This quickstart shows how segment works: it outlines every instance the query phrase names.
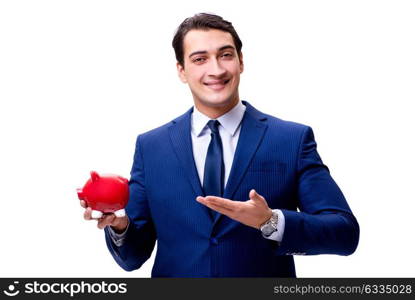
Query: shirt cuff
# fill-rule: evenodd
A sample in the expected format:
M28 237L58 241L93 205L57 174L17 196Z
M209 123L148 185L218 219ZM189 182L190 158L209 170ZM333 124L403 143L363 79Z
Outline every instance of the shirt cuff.
M285 226L285 219L284 215L281 210L277 209L274 209L273 212L275 212L278 216L277 231L273 232L269 237L265 237L265 238L279 242L281 242L283 237Z
M108 231L112 241L117 247L121 247L124 243L124 242L128 228L129 228L130 223L129 220L126 229L121 233L117 233L113 230L111 226L108 226Z

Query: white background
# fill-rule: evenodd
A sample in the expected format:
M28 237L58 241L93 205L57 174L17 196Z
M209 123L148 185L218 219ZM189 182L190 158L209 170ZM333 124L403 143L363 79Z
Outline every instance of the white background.
M415 162L414 155L415 45L415 5L413 1L225 1L74 1L0 1L0 186L1 190L0 245L0 277L53 276L149 277L154 256L138 271L127 273L118 266L107 251L103 234L93 222L84 221L75 190L87 180L90 170L129 176L136 135L163 124L181 114L193 104L188 87L177 78L171 40L175 30L183 19L198 12L214 12L233 22L244 44L245 71L241 78L240 95L262 111L282 118L310 125L314 130L320 154L344 193L361 226L361 238L357 252L348 257L326 255L295 258L298 277L384 277L415 276L414 210L415 202L413 187Z

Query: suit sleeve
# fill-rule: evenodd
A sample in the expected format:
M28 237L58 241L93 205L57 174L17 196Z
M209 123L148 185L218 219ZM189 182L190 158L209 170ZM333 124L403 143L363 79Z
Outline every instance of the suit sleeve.
M351 255L357 247L359 239L359 226L357 221L350 209L343 194L331 176L328 169L323 163L317 151L313 133L311 127L306 127L303 133L299 149L297 169L297 199L299 212L291 210L282 209L285 219L284 235L276 254L283 255L297 253L309 255L323 254Z
M156 234L149 207L145 187L144 160L139 136L137 139L133 165L131 172L131 177L129 183L129 190L130 194L129 201L126 208L126 212L130 222L129 226L126 232L125 239L120 247L116 246L111 237L108 228L105 229L105 235L107 246L114 259L124 270L129 271L137 269L150 257L155 245L156 238Z

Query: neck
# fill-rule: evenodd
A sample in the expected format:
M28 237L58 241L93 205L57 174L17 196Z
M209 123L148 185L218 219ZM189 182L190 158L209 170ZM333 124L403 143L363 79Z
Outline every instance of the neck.
M225 114L231 110L237 105L239 101L240 100L237 96L234 100L229 103L225 105L219 106L210 106L204 105L195 101L195 107L203 114L207 116L211 119L216 119Z

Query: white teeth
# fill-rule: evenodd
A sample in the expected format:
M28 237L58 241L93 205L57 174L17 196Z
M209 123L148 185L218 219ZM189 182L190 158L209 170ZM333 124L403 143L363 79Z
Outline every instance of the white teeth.
M210 85L216 85L223 84L223 85L228 83L230 80L228 79L229 80L220 81L222 82L208 83L204 83L204 84L209 86Z

